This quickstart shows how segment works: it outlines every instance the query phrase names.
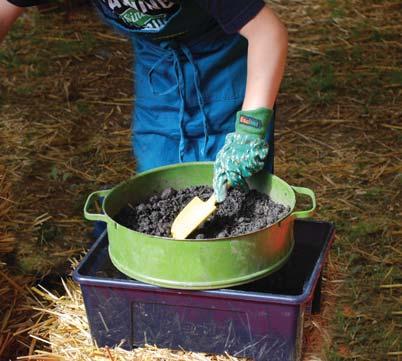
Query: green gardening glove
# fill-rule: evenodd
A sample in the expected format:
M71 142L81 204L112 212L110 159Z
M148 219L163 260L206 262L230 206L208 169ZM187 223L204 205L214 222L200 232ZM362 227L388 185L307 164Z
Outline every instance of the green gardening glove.
M213 184L214 192L217 202L222 202L226 197L228 186L234 187L239 186L245 189L248 187L245 179L263 168L265 159L268 153L268 146L265 141L268 124L272 115L272 110L265 108L259 108L255 110L245 111L238 111L236 119L235 132L229 133L226 137L224 145L217 155L214 167L214 173Z

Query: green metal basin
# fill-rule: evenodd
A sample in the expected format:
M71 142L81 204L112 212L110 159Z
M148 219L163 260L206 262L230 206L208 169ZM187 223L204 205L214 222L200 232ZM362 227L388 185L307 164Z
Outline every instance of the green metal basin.
M177 240L170 238L153 236L131 230L117 223L113 218L127 203L136 204L169 187L179 189L197 185L212 185L213 169L213 162L194 162L161 167L137 175L111 189L94 192L89 195L84 208L85 219L106 222L109 241L109 255L116 268L130 277L148 283L168 288L187 289L211 289L228 287L245 283L265 276L281 267L291 254L294 245L293 228L294 219L310 217L316 205L314 192L307 188L291 186L278 177L263 171L249 179L250 187L268 194L273 200L289 206L291 211L276 223L258 231L234 237L214 239L193 240L189 239ZM296 203L296 193L308 195L312 200L312 208L302 211L294 211ZM103 197L101 214L90 213L91 206L98 197Z

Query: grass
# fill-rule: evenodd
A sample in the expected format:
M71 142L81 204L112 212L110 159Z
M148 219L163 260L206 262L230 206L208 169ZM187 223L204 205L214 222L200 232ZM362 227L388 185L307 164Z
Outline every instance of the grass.
M314 105L321 105L328 104L335 101L334 93L334 89L336 88L334 71L333 67L329 64L316 63L311 66L311 75L308 79L306 84L306 88L308 93L309 98Z

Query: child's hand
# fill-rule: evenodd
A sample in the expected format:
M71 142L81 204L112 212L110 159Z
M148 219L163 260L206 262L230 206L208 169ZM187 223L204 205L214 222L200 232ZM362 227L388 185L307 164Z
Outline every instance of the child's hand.
M227 186L229 185L233 187L239 186L247 188L245 178L249 177L263 168L264 164L264 160L268 154L268 146L265 141L267 126L272 114L271 109L260 108L252 111L241 111L237 113L236 127L236 131L227 135L224 146L218 153L214 166L214 176L213 183L214 191L217 202L221 202L226 198Z

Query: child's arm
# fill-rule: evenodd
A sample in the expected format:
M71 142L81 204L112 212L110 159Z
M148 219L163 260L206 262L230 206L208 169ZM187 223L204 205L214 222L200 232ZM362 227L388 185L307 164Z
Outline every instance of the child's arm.
M0 44L8 32L14 22L23 11L24 9L20 7L18 7L10 3L6 0L0 0Z
M261 11L240 30L240 34L246 38L249 44L248 53L247 87L243 106L243 110L249 110L264 107L272 109L280 86L284 71L287 54L288 42L287 31L285 27L272 10L265 5Z
M265 140L268 129L268 125L271 120L273 107L276 99L284 71L287 54L287 46L288 38L286 29L274 13L267 6L263 6L256 16L247 22L239 31L248 41L246 94L243 103L242 110L236 113L235 132L228 135L225 140L225 144L217 155L214 167L214 176L213 183L216 200L221 203L226 197L227 185L247 187L246 178L262 169L269 150Z

